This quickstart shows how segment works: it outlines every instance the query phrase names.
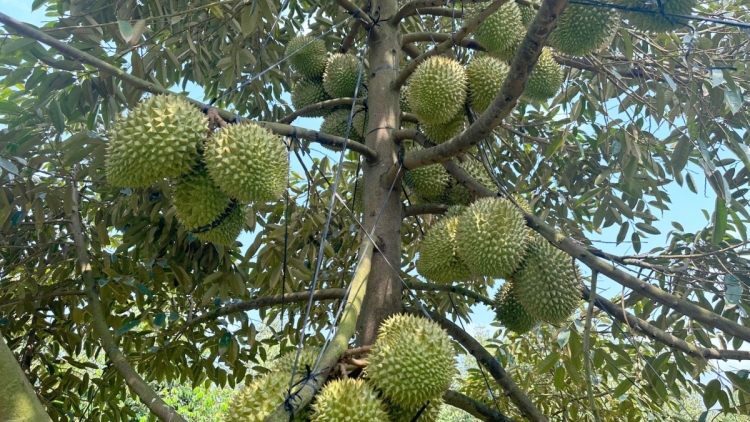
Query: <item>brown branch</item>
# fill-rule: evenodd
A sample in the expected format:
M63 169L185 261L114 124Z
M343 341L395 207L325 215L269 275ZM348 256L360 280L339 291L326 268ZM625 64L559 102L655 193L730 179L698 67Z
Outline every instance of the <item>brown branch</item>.
M338 4L357 20L362 22L365 29L369 29L373 24L373 23L369 16L355 4L348 0L334 0Z
M0 308L14 305L22 303L34 302L37 301L56 297L71 296L82 296L87 294L83 291L62 291L60 292L52 293L48 294L9 301L0 304Z
M373 346L371 345L366 345L368 346L363 346L349 349L344 352L343 357L348 357L355 356L363 354L369 354L371 351Z
M292 123L296 118L305 116L311 113L324 109L340 106L351 106L355 99L343 97L345 98L338 98L324 101L312 104L297 110L279 120L279 123L286 124ZM360 105L364 104L364 99L357 99L355 104Z
M416 46L412 44L403 44L401 48L407 55L413 59L420 56L423 52Z
M503 389L509 398L516 406L524 417L534 422L543 421L548 421L547 417L541 413L529 398L515 383L503 368L498 360L490 353L475 339L458 326L444 317L433 312L428 312L431 319L445 329L451 337L464 347L484 367ZM405 311L416 315L422 315L421 311L414 309L405 309Z
M447 33L423 32L412 33L404 34L402 40L402 47L416 42L444 42L451 39L451 34ZM465 38L458 43L460 46L478 51L485 51L487 50L474 40Z
M548 146L550 143L549 139L546 138L536 137L523 132L517 130L511 126L503 123L498 126L521 137L528 140L541 145Z
M448 390L442 396L443 401L447 404L462 410L470 414L480 420L488 422L513 422L513 420L484 404L456 391Z
M482 303L494 307L495 305L494 301L487 297L463 287L451 285L446 285L418 282L411 282L407 281L405 283L409 289L424 291L442 291L459 294L465 297L473 299L478 303Z
M348 52L352 45L353 45L360 28L362 27L362 22L359 20L355 20L350 27L347 35L342 42L341 46L338 53L344 54Z
M404 218L409 217L426 214L444 214L449 208L449 206L444 204L429 203L425 204L416 204L408 206L405 206L403 216Z
M390 20L390 24L397 24L406 17L418 14L425 14L424 9L438 8L446 5L446 2L442 0L414 0L404 5ZM468 0L464 2L464 4L475 3L482 3L492 1L490 0Z

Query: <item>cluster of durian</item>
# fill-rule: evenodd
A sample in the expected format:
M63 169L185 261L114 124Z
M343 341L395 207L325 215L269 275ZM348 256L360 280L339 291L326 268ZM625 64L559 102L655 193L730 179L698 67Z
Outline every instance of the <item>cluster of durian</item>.
M514 203L507 199L493 198L481 198L468 207L453 207L426 232L420 248L416 269L422 276L435 283L446 284L491 278L501 278L507 280L496 296L497 319L513 331L520 333L526 332L540 322L559 323L565 321L577 307L580 295L576 268L570 258L527 227L523 215ZM530 214L530 208L521 197L516 196L514 200Z
M185 98L177 95L156 95L142 101L126 116L117 121L108 146L106 160L107 183L121 188L138 188L147 187L166 179L173 182L172 202L175 215L180 223L200 240L228 246L232 245L244 227L246 219L246 204L276 200L281 196L287 185L288 163L287 152L281 138L254 124L241 124L231 125L207 136L208 129L206 116Z
M358 85L360 63L360 59L351 54L335 54L328 56L325 44L322 40L307 35L296 37L289 42L285 53L293 70L299 75L292 88L291 97L293 107L298 110L313 104L336 98L354 97L356 91L357 98L366 96L366 89L362 84ZM324 121L321 127L321 132L340 137L346 137L349 119L352 114L350 105L341 107L321 109L307 116L314 117L323 117ZM367 125L367 114L365 108L358 105L353 112L352 125L349 129L349 139L362 141Z
M380 328L378 338L368 358L368 365L364 373L364 378L348 378L329 380L316 395L310 407L295 418L296 421L309 420L313 422L411 422L419 412L418 422L433 422L437 420L442 403L441 396L449 387L457 371L452 344L445 331L432 321L411 315L395 315L384 322ZM269 372L255 379L232 397L224 418L225 422L261 421L273 412L285 399L291 381L291 371L297 352L291 352L278 359L270 368ZM306 348L301 351L298 367L314 367L320 350L315 348Z

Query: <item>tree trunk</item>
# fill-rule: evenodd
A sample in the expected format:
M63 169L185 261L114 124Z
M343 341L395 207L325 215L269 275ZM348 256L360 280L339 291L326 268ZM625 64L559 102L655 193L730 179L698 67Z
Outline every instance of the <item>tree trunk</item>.
M41 422L47 422L51 420L37 396L35 391L29 382L4 339L0 335L0 422L12 421Z
M376 251L373 257L371 274L368 282L366 296L358 322L357 345L373 344L377 336L377 330L381 322L391 315L402 311L401 294L402 286L397 273L401 265L401 226L402 222L401 187L399 182L393 187L381 185L381 177L396 163L399 147L392 140L391 133L400 126L400 94L390 88L398 75L400 56L400 39L397 26L391 24L386 20L394 15L398 8L397 0L372 0L369 9L375 19L380 18L380 22L372 28L368 41L370 71L367 76L368 90L368 134L365 142L367 146L376 150L379 155L379 162L366 162L363 168L363 220L365 229L370 232L380 251Z

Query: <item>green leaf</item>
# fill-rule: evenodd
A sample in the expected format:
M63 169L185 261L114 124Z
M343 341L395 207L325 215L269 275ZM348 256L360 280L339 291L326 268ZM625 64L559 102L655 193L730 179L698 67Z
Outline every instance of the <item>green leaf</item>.
M128 322L123 325L116 331L115 336L121 336L127 332L134 328L140 324L140 319L135 319Z
M153 293L149 290L147 286L139 282L140 283L136 283L136 287L139 291L148 296L151 297L153 296Z
M635 224L636 227L641 230L649 234L657 235L661 233L657 228L649 224L648 224L640 222Z
M560 357L559 352L553 352L548 355L537 367L536 371L538 374L542 374L546 373L551 370L558 361Z
M133 38L134 33L132 25L128 22L123 20L118 20L118 26L121 34L123 38L126 42L130 43Z
M689 173L686 174L686 179L688 186L689 189L694 193L698 193L698 191L694 180L691 174Z
M712 69L711 76L711 86L715 88L716 87L717 87L725 82L724 77L724 75L721 69Z
M157 314L154 318L154 326L159 327L163 327L165 323L166 318L166 314L164 312Z
M724 101L727 106L730 110L732 114L735 114L741 109L743 101L743 96L741 92L732 90L728 88L725 88L724 93Z
M40 8L47 0L34 0L31 7L32 11L34 11Z
M716 200L716 208L715 208L713 225L712 242L715 246L716 245L720 244L723 240L727 227L727 211L726 202L723 198L717 197Z
M222 334L222 335L219 342L219 355L223 355L227 350L229 347L231 343L232 338L232 334L228 332L226 332Z
M557 340L557 342L560 348L562 348L568 343L571 334L569 329L565 328L558 331Z
M730 274L725 276L724 275L725 293L724 297L725 303L725 309L730 309L734 307L739 304L742 296L743 290L742 284L738 278Z
M629 230L630 224L629 222L624 222L621 226L619 231L617 235L616 242L618 245L623 242Z
M677 173L681 172L687 164L692 146L690 139L686 136L682 136L684 137L680 137L674 149L671 159L671 165L674 172Z
M703 398L704 406L708 409L712 408L717 401L719 397L719 393L721 390L721 384L718 380L714 379L709 382L706 387L704 391Z
M614 390L613 392L613 396L614 398L618 398L622 396L631 388L633 384L629 379L622 380Z
M49 109L50 117L53 125L58 133L63 133L65 129L65 117L62 111L61 107L59 103L55 98L50 102Z
M578 200L577 199L573 208L576 208L583 204L603 190L605 188L601 187L599 188L593 189L588 191L582 195L581 196Z

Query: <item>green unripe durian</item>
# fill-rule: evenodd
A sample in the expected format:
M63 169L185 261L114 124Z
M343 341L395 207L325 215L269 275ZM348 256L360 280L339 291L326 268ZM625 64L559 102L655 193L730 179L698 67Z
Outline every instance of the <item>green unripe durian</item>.
M330 99L320 82L308 80L309 79L300 79L294 86L291 93L292 106L297 110L299 110L312 104L318 103ZM324 117L329 111L324 109L305 115L309 117Z
M115 186L132 188L145 187L165 178L176 178L190 171L197 163L199 156L198 148L207 134L207 120L203 113L182 96L172 95L156 95L142 101L125 117L118 120L107 149L106 165L107 182Z
M360 61L356 56L349 54L334 54L329 58L323 79L323 85L327 93L333 98L354 97L356 87L359 75Z
M320 349L316 347L304 347L300 353L299 359L297 362L297 373L302 373L305 369L306 365L313 369L320 353ZM297 350L292 350L282 355L272 363L271 369L276 370L291 372L294 365L297 354Z
M450 176L441 164L432 164L411 170L407 170L404 175L404 181L422 201L431 202L437 201L444 195L450 180ZM415 146L406 148L407 153L421 149L420 147Z
M204 158L210 177L222 191L244 203L273 201L279 199L286 188L289 169L288 154L282 139L256 124L243 124L229 126L218 131L207 142Z
M507 328L518 334L526 333L536 326L540 321L530 315L517 299L513 291L511 281L507 281L498 291L495 298L495 303L496 319Z
M468 160L458 165L474 179L484 186L493 190L497 189L497 187L492 179L487 173L482 163L472 159L468 159ZM470 205L473 198L472 193L465 187L452 179L446 200L449 205Z
M225 246L232 246L237 238L244 228L246 219L246 212L245 207L240 204L235 204L227 216L221 222L218 226L210 229L208 231L195 233L194 234L199 240Z
M417 272L429 280L441 284L449 284L460 281L468 281L473 278L470 270L458 255L456 237L456 230L458 223L458 216L445 216L425 233L424 239L420 246L419 257L416 266Z
M289 42L285 51L285 56L289 58L290 66L297 72L306 78L310 80L320 79L322 77L326 67L327 55L325 44L322 40L317 40L311 36L297 36Z
M285 371L269 372L257 378L237 392L232 398L224 417L224 422L262 422L283 403L290 383L291 374ZM294 421L304 421L304 416L297 416Z
M526 32L523 23L520 10L517 3L513 1L509 1L502 6L478 26L474 33L474 40L484 47L491 55L496 57L501 60L508 61L514 57L521 43ZM465 5L465 9L469 12L467 18L476 16L484 8L475 4Z
M469 100L472 107L479 113L484 112L495 99L499 93L509 71L509 66L494 57L488 56L481 56L471 60L466 69L469 85Z
M173 192L172 201L175 208L175 214L178 220L190 231L212 223L227 210L231 203L231 198L220 190L209 177L205 169L198 172L189 174L181 178L175 186Z
M555 60L549 48L544 47L539 57L536 65L529 76L528 82L522 97L531 100L544 101L554 96L561 88L563 81L563 74L561 66Z
M524 257L527 241L525 221L518 209L508 200L489 197L480 199L473 203L466 212L459 217L456 235L459 255L471 270L476 274L489 277L505 278L512 274L519 266Z
M378 395L364 380L348 378L335 380L327 383L316 397L316 401L312 406L313 412L311 422L340 422L351 421L374 422L388 422L388 415L383 404Z
M607 43L611 42L612 37L619 24L619 14L612 9L576 4L571 4L565 8L558 21L556 29L550 34L549 45L562 53L574 56L581 56L599 49Z
M466 74L460 63L455 60L440 56L432 56L419 65L411 76L408 92L408 102L411 109L422 122L429 124L440 124L447 123L456 116L463 107L466 97Z
M525 28L528 28L533 21L537 13L538 9L528 6L519 4L518 6L521 14L522 23Z
M333 111L325 117L320 128L321 132L340 137L345 139L347 132L347 127L349 124L350 108L341 108ZM348 135L350 140L360 141L362 139L360 130L364 132L367 124L366 115L367 111L360 107L358 107L355 112ZM341 150L338 148L323 144L324 147L334 150Z
M453 347L445 331L435 323L424 318L411 315L393 315L381 325L378 337L368 358L368 365L365 372L371 383L379 390L390 403L406 408L421 406L429 400L437 399L448 389L457 371Z
M521 266L513 276L513 291L519 302L534 318L554 324L561 323L568 319L578 305L581 297L577 277L577 271L570 257L564 252L556 248L540 236L536 236L534 240L528 245L526 256Z
M617 0L613 3L629 8L644 9L653 11L658 13L645 13L637 11L622 11L622 17L627 20L630 25L635 28L646 32L661 33L672 31L685 26L686 20L678 18L673 18L668 19L662 16L659 12L659 3L654 1L638 0ZM665 13L674 14L690 15L697 2L696 0L660 0Z
M464 113L459 112L453 119L446 123L442 124L433 124L421 123L420 126L422 132L430 141L436 144L444 143L462 132L465 126L465 117Z

